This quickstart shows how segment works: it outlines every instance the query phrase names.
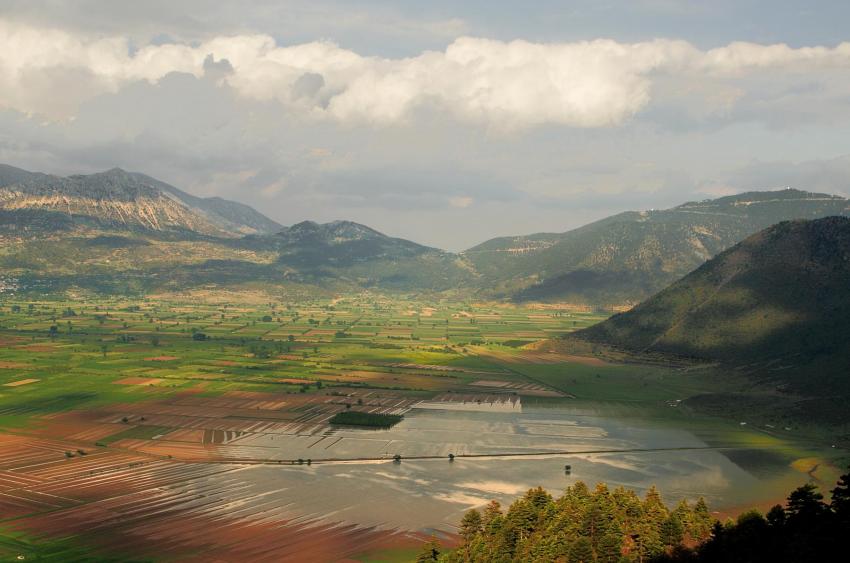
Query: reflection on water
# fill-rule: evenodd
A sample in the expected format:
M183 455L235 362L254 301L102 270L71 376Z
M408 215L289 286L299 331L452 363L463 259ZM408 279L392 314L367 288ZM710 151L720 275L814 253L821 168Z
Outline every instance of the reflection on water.
M575 416L558 410L544 409L521 412L469 412L426 410L409 412L404 421L390 430L374 431L345 430L334 432L323 452L295 441L282 441L279 436L267 445L280 449L280 458L343 458L403 455L403 462L380 461L316 464L309 466L252 466L237 472L240 485L256 488L256 497L286 513L288 517L315 518L417 530L451 530L466 509L496 499L506 505L530 487L541 485L556 494L579 479L591 485L602 480L612 487L622 485L642 491L656 483L669 502L705 496L713 508L722 509L776 497L777 483L773 476L782 477L782 492L792 471L783 456L755 450L716 451L687 431L657 426L635 419ZM450 454L538 453L527 457L502 458L406 459L412 456L434 455L443 456ZM570 476L563 473L565 463L573 466ZM601 451L605 453L551 453Z

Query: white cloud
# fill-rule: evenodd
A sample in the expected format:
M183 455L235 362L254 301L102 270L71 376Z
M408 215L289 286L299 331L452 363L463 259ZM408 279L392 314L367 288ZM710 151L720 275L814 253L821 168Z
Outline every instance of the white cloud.
M740 42L702 52L688 42L664 39L635 43L600 40L553 44L462 37L453 41L444 51L426 51L414 57L394 59L363 56L329 42L314 42L282 47L268 35L221 36L195 45L175 43L144 46L134 51L123 37L98 37L0 20L0 106L53 119L71 119L81 104L103 93L112 93L135 81L157 82L170 73L181 72L200 77L218 61L228 61L227 72L214 72L218 84L226 83L245 99L276 102L289 114L344 123L385 125L409 122L421 112L438 112L459 120L501 129L514 129L549 124L591 128L619 125L648 106L654 82L659 75L699 86L698 94L685 87L671 90L684 97L692 96L702 104L719 105L726 113L746 92L727 83L731 77L782 70L798 72L839 70L843 74L850 65L850 42L830 47L791 48L786 45L764 45Z

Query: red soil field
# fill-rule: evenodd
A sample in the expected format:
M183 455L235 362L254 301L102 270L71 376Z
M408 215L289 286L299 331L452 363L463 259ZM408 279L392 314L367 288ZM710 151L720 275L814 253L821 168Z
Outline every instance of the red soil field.
M371 527L296 514L284 499L270 500L247 485L239 473L267 452L263 448L239 445L239 441L256 433L321 435L328 429L328 420L352 401L370 412L395 412L408 408L414 402L390 392L367 390L328 391L328 395L290 395L250 392L232 392L214 397L183 393L163 399L105 406L94 410L49 414L18 434L0 434L0 511L9 527L39 537L71 537L105 555L114 554L126 557L165 557L193 561L340 561L382 547L416 547L427 538L404 530ZM156 439L121 439L103 447L95 442L140 425L164 427Z

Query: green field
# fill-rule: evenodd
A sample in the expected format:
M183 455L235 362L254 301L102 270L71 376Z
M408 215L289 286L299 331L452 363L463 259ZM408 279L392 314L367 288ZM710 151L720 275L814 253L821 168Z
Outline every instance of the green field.
M494 363L469 351L470 346L485 346L512 352L519 345L562 334L597 322L602 317L591 313L534 310L529 308L418 301L369 295L327 300L269 303L198 303L147 300L135 301L81 301L0 302L0 426L19 427L50 412L91 408L110 403L146 400L188 390L209 394L243 390L284 393L314 393L327 385L429 392L465 385L479 377L466 372L481 368L492 369ZM508 380L517 375L497 367Z
M604 315L562 308L447 301L364 293L325 299L266 302L213 298L191 301L187 299L17 301L10 299L0 302L0 427L22 428L39 422L51 413L162 398L185 392L213 396L234 390L279 393L327 393L328 388L392 390L423 398L445 391L468 390L478 379L493 380L508 384L533 384L561 392L569 398L526 397L526 402L553 402L577 408L610 409L677 420L687 418L686 408L672 408L680 401L704 392L734 391L743 387L740 378L698 369L573 361L571 357L534 356L524 345L565 334L601 321Z

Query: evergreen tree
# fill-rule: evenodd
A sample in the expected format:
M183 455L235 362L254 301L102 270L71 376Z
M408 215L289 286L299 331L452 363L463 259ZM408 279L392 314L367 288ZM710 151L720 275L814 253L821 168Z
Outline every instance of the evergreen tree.
M502 516L501 506L499 502L493 499L485 508L483 513L482 522L482 527L487 528L495 518Z
M831 493L831 509L835 514L839 522L845 525L850 525L850 473L841 476L836 486Z
M482 529L482 518L480 513L474 509L470 509L464 516L461 522L460 533L465 542L470 542L477 535L481 533Z
M516 533L517 541L525 540L534 529L537 522L537 511L534 505L525 498L523 498L513 503L509 509L505 517L506 525Z
M661 530L661 535L662 541L665 546L673 547L681 544L684 538L684 527L681 520L678 515L674 512L662 523Z
M542 488L534 488L518 499L503 513L497 502L491 502L482 511L470 510L465 514L458 530L464 543L450 554L442 554L440 560L449 563L488 563L561 562L602 563L647 562L657 557L676 557L689 551L682 545L686 522L709 526L710 512L702 499L691 509L687 502L679 503L674 513L668 510L656 488L652 487L642 501L634 491L619 487L611 491L604 484L598 485L591 491L584 483L578 482L567 489L556 501Z
M681 499L677 505L673 512L682 524L683 530L683 534L692 539L694 538L692 529L693 523L693 511L688 503L687 499Z
M617 563L622 558L622 538L621 534L615 533L608 533L602 537L599 541L597 549L597 560L600 563Z
M774 528L781 528L785 525L786 521L786 513L784 508L780 505L774 505L768 512L766 517L768 524Z
M570 546L568 559L570 563L594 563L596 561L591 543L589 539L585 537L580 537Z
M705 540L711 535L714 519L711 515L704 497L700 497L694 506L692 513L691 531L690 534L693 539L699 541Z
M796 525L810 526L827 510L827 506L823 502L823 495L817 491L817 487L810 483L806 483L795 490L788 496L787 511L789 524Z
M643 514L641 521L636 527L636 540L638 551L642 559L648 559L662 553L665 544L662 538L661 528L668 516L668 511L662 501L661 496L656 487L652 486L647 492L642 506Z

